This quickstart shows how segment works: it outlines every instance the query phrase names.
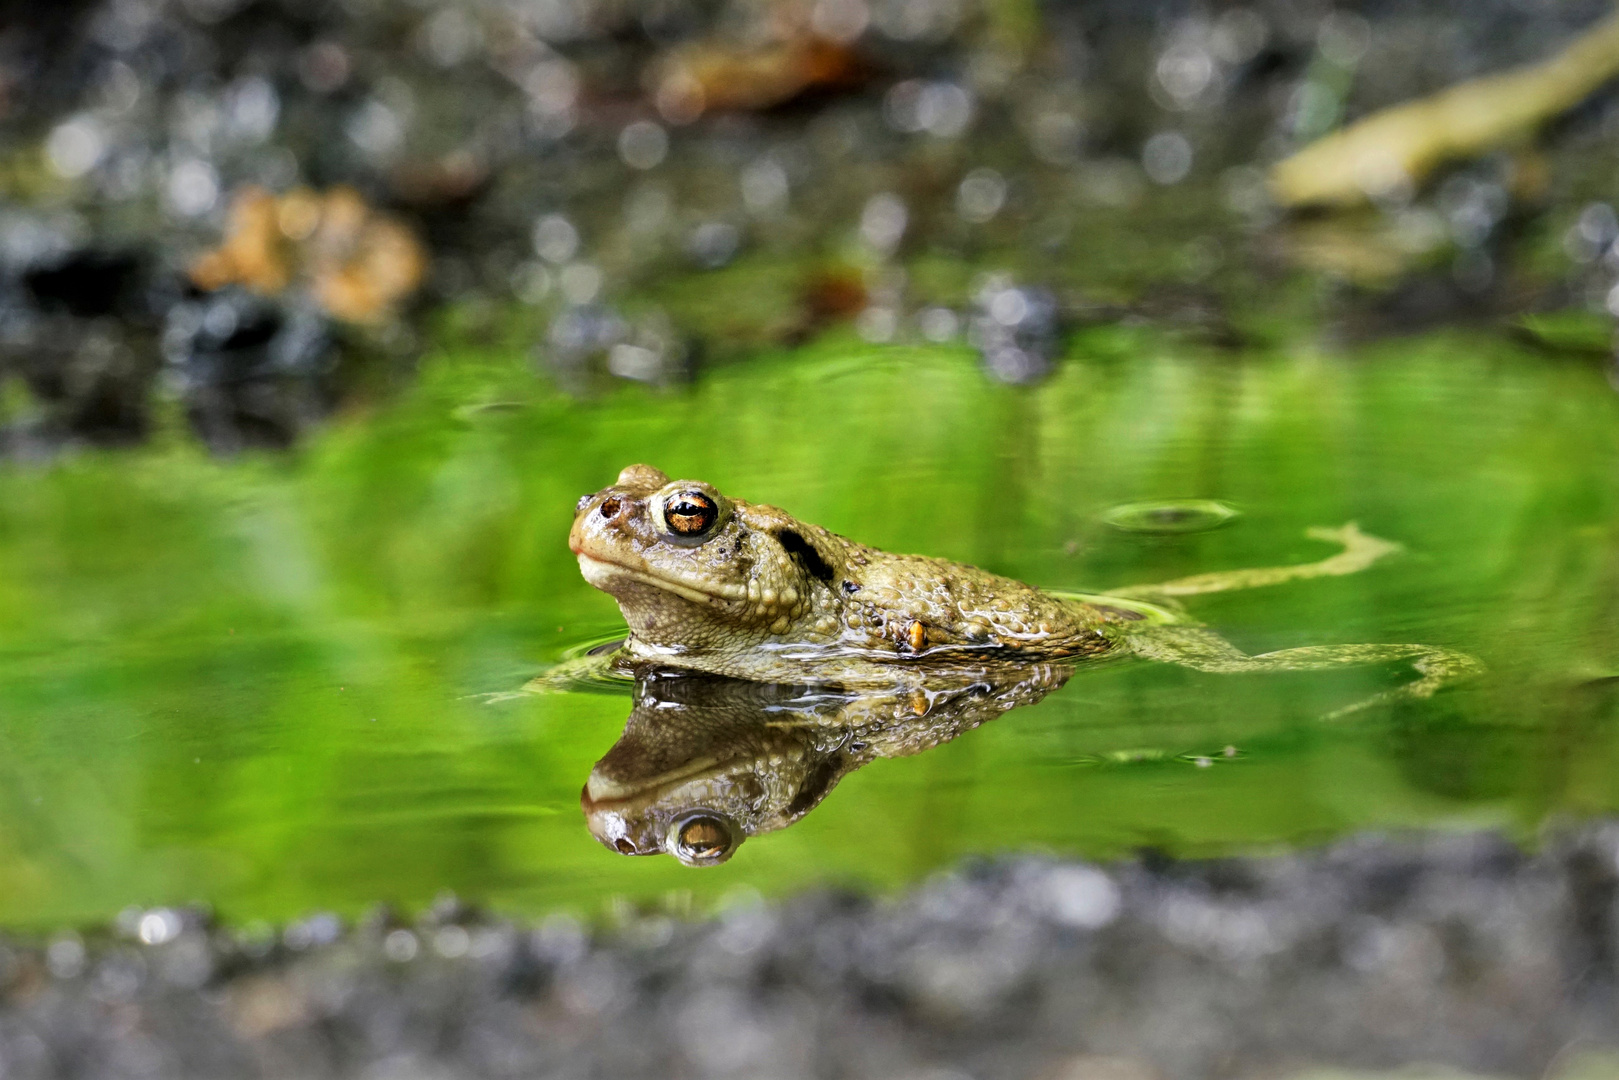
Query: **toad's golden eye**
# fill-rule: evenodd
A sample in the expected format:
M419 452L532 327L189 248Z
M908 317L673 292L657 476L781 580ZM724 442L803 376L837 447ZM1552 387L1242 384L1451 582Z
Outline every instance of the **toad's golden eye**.
M701 536L712 528L718 517L718 508L713 500L701 492L689 491L672 494L664 502L664 519L670 531L682 537L693 538Z
M672 832L671 852L683 863L694 866L718 864L728 859L737 845L732 826L723 817L708 813L698 813L677 822Z

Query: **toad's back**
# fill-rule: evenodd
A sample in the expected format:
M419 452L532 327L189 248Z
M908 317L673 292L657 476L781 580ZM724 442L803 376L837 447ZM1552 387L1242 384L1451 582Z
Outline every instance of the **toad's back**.
M842 622L851 634L865 632L873 649L889 643L899 651L925 652L948 647L1002 648L1044 656L1077 655L1103 650L1107 643L1099 628L1106 621L1104 612L969 565L924 556L891 554L845 541L848 551Z

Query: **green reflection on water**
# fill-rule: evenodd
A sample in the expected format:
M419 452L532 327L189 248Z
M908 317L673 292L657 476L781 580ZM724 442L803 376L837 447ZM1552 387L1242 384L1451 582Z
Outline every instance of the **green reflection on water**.
M551 395L512 347L465 347L432 359L406 398L374 414L345 418L295 457L214 462L183 446L4 467L0 485L0 923L42 925L102 918L130 903L213 902L227 918L285 918L320 907L352 912L380 899L417 906L444 888L515 913L690 889L702 900L744 883L775 893L819 880L901 884L966 853L1035 848L1108 857L1145 845L1194 854L1311 842L1360 827L1490 822L1527 830L1550 814L1619 808L1619 404L1596 369L1479 335L1404 340L1345 357L1300 349L1234 360L1143 331L1090 331L1050 382L1030 390L989 387L963 350L875 349L841 340L712 372L692 391L663 394L627 387L587 404ZM616 739L630 702L599 694L484 702L616 621L612 603L583 584L564 541L575 500L641 459L881 546L957 558L1037 583L1081 589L1322 557L1303 528L1352 520L1410 550L1360 575L1194 599L1190 609L1250 653L1305 644L1412 640L1476 653L1492 674L1431 701L1332 727L1312 719L1405 671L1219 677L1135 662L1080 673L1062 692L915 759L879 761L851 776L799 826L751 842L725 867L704 871L604 851L583 828L577 796L592 763ZM1127 534L1100 521L1109 506L1166 498L1220 499L1243 515L1224 529L1179 535Z

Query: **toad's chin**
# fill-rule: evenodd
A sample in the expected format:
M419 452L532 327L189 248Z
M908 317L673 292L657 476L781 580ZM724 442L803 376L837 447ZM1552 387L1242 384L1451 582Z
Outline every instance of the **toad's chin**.
M577 552L577 560L581 573L588 584L608 592L613 581L624 574L624 569L611 563L593 557L582 552Z

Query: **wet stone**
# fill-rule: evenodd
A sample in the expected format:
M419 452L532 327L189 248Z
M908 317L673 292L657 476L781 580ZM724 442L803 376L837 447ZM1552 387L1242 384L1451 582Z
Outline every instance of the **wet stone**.
M336 363L328 320L308 306L285 306L234 288L176 303L169 311L161 340L170 378L178 389L194 427L213 448L224 450L256 445L284 446L329 408L329 389L322 386Z

